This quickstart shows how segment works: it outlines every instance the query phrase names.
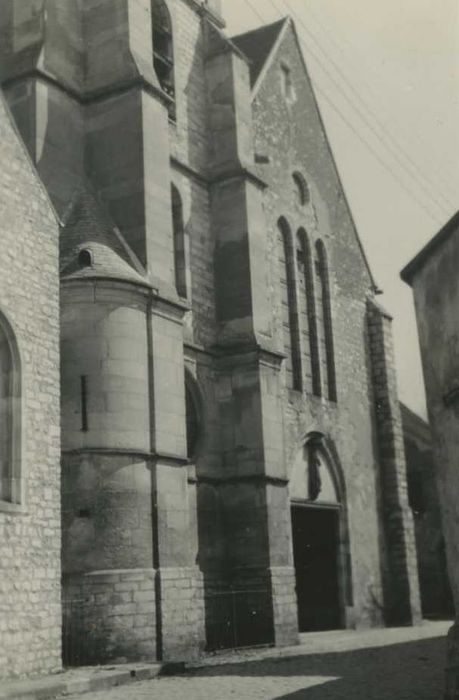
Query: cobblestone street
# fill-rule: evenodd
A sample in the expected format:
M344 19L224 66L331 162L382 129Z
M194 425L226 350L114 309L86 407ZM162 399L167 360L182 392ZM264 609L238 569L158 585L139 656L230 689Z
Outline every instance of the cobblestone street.
M297 655L278 658L248 660L244 662L194 669L185 675L145 682L84 696L88 700L235 700L442 700L443 672L445 660L445 634L449 623L433 623L416 629L380 630L352 633L346 632L305 635L300 649L291 652ZM320 649L320 653L313 653L312 647Z

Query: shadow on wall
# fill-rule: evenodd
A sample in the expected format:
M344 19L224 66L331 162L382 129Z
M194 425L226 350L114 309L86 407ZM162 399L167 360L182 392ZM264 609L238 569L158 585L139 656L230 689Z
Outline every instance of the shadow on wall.
M229 484L222 486L203 480L197 488L197 509L199 546L198 563L203 575L207 650L243 647L274 643L272 592L269 572L270 556L266 522L267 514L266 495L262 486ZM203 228L209 220L208 204L206 200L210 193L201 183L191 181L191 203L185 224L190 243L192 267L193 342L208 346L216 342L214 247L212 232ZM188 77L183 93L177 92L177 128L179 145L186 137L186 156L188 164L199 173L208 164L209 150L208 108L205 82L197 81L196 77L204 74L205 41L202 33L193 48ZM205 430L212 445L198 451L196 466L198 477L221 477L222 441L220 434L220 421L230 425L240 418L231 414L235 410L233 397L224 407L216 405L212 396L213 411L209 403L206 407ZM233 449L230 460L235 462L238 458Z
M217 325L216 320L214 263L214 240L210 226L210 190L205 183L191 180L191 203L188 219L184 226L189 238L191 273L191 293L196 302L193 307L193 341L204 346L213 344L216 340ZM190 167L199 173L207 168L209 148L207 141L209 139L207 94L205 83L196 84L196 76L204 74L204 39L201 33L194 47L190 65L188 81L183 90L183 97L177 95L177 101L181 99L186 100L186 108L178 105L177 124L186 119L187 139L185 159ZM202 130L196 126L197 121L203 125ZM178 129L179 143L183 137Z
M223 677L254 677L272 679L271 691L265 700L399 700L412 698L418 700L440 700L443 694L446 639L440 638L348 652L319 654L267 660L209 669L198 669L192 676ZM276 695L276 678L280 680L280 685L287 685L286 678L298 680L299 689L285 694ZM248 694L250 682L246 680Z
M388 567L387 554L383 521L383 509L382 486L378 471L375 468L375 493L376 501L375 505L378 516L379 573L381 578L382 594L375 596L372 595L375 606L378 610L386 626L389 626L388 613L391 605L389 587L390 580ZM373 390L373 371L371 354L370 335L368 320L368 311L367 311L363 328L362 344L365 349L365 374L367 390L367 396L368 404L371 408L371 420L370 424L371 434L372 455L374 465L379 465L378 437L376 413L376 408Z

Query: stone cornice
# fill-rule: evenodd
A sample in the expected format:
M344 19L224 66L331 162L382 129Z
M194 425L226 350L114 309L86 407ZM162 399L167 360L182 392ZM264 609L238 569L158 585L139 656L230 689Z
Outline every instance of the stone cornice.
M144 282L119 278L115 276L107 276L95 274L87 277L69 278L61 279L61 287L69 289L74 288L88 288L91 284L94 288L107 289L116 292L128 291L132 293L136 293L150 300L153 309L156 310L171 308L181 316L190 309L190 305L177 297L174 298L156 286L154 282L152 283L147 280Z
M194 477L188 477L188 482L199 485L204 484L218 486L222 486L238 484L242 483L265 484L281 487L286 487L290 481L286 478L282 477L277 477L264 474L253 474L251 475L233 475L225 477L200 476Z
M211 185L220 184L229 180L242 179L249 182L259 188L263 190L267 189L268 184L263 180L252 170L248 167L241 165L236 165L235 167L220 172L216 172L211 170L209 172L208 178Z
M157 451L152 451L132 449L127 448L93 447L87 447L71 448L62 450L62 456L69 456L89 455L118 457L130 457L148 461L159 461L178 467L190 464L190 460L186 457L179 455Z
M229 364L240 363L247 363L247 361L254 361L269 365L275 368L280 368L281 363L285 358L285 354L258 339L248 339L246 340L238 340L215 344L211 349L217 361L223 363L228 362Z
M172 167L181 172L187 176L194 179L200 184L206 187L211 183L207 176L199 172L192 167L188 164L174 156L171 156L170 161Z
M106 283L106 288L110 288L114 290L118 290L127 289L132 292L136 292L144 296L148 295L155 291L154 287L146 280L144 282L133 280L123 279L114 275L112 276L94 273L94 275L83 277L60 278L61 287L73 288L80 287L85 287L90 285L97 286L98 283Z
M107 86L93 90L79 90L62 82L44 70L39 68L34 69L17 75L6 80L1 84L4 89L9 87L25 80L36 80L46 84L66 94L74 100L83 105L91 104L103 101L117 95L136 89L141 89L155 97L168 108L175 101L159 87L154 84L141 75L135 76L125 80L119 81Z

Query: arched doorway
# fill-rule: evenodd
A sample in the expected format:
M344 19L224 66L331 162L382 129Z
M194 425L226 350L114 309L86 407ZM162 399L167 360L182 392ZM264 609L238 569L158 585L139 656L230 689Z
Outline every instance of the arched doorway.
M351 605L349 552L345 511L344 492L334 464L326 448L323 435L314 434L307 439L295 462L289 486L290 491L294 563L295 567L299 630L303 632L338 629L348 626L347 614Z

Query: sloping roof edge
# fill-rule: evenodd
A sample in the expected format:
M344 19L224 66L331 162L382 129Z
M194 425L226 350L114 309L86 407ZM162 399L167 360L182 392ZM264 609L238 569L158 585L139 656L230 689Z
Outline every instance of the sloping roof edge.
M432 441L432 437L431 428L429 422L401 401L399 401L401 415L404 433L410 432L412 433L416 432L420 437L427 441Z
M369 276L372 287L374 293L380 293L380 290L375 280L362 242L358 231L346 191L339 170L336 160L328 135L317 98L313 83L307 66L294 20L289 16L284 19L285 23L272 47L270 52L252 90L252 100L254 100L273 61L285 35L291 25L305 73L310 85L315 106L318 114L319 120L337 177L343 193L344 200L354 231L359 248L366 268Z
M283 24L268 54L263 66L258 75L252 89L252 100L254 99L273 61L279 47L287 31L289 26L292 22L292 20L288 15L280 20Z
M436 249L446 241L456 228L459 228L459 209L439 231L417 254L403 269L400 274L401 279L406 283L411 286L414 277Z
M62 226L62 222L46 187L39 174L36 166L28 150L20 133L7 101L4 95L1 86L0 89L0 101L1 101L12 128L16 136L22 150L35 176L37 183L49 205L50 210L58 226Z

